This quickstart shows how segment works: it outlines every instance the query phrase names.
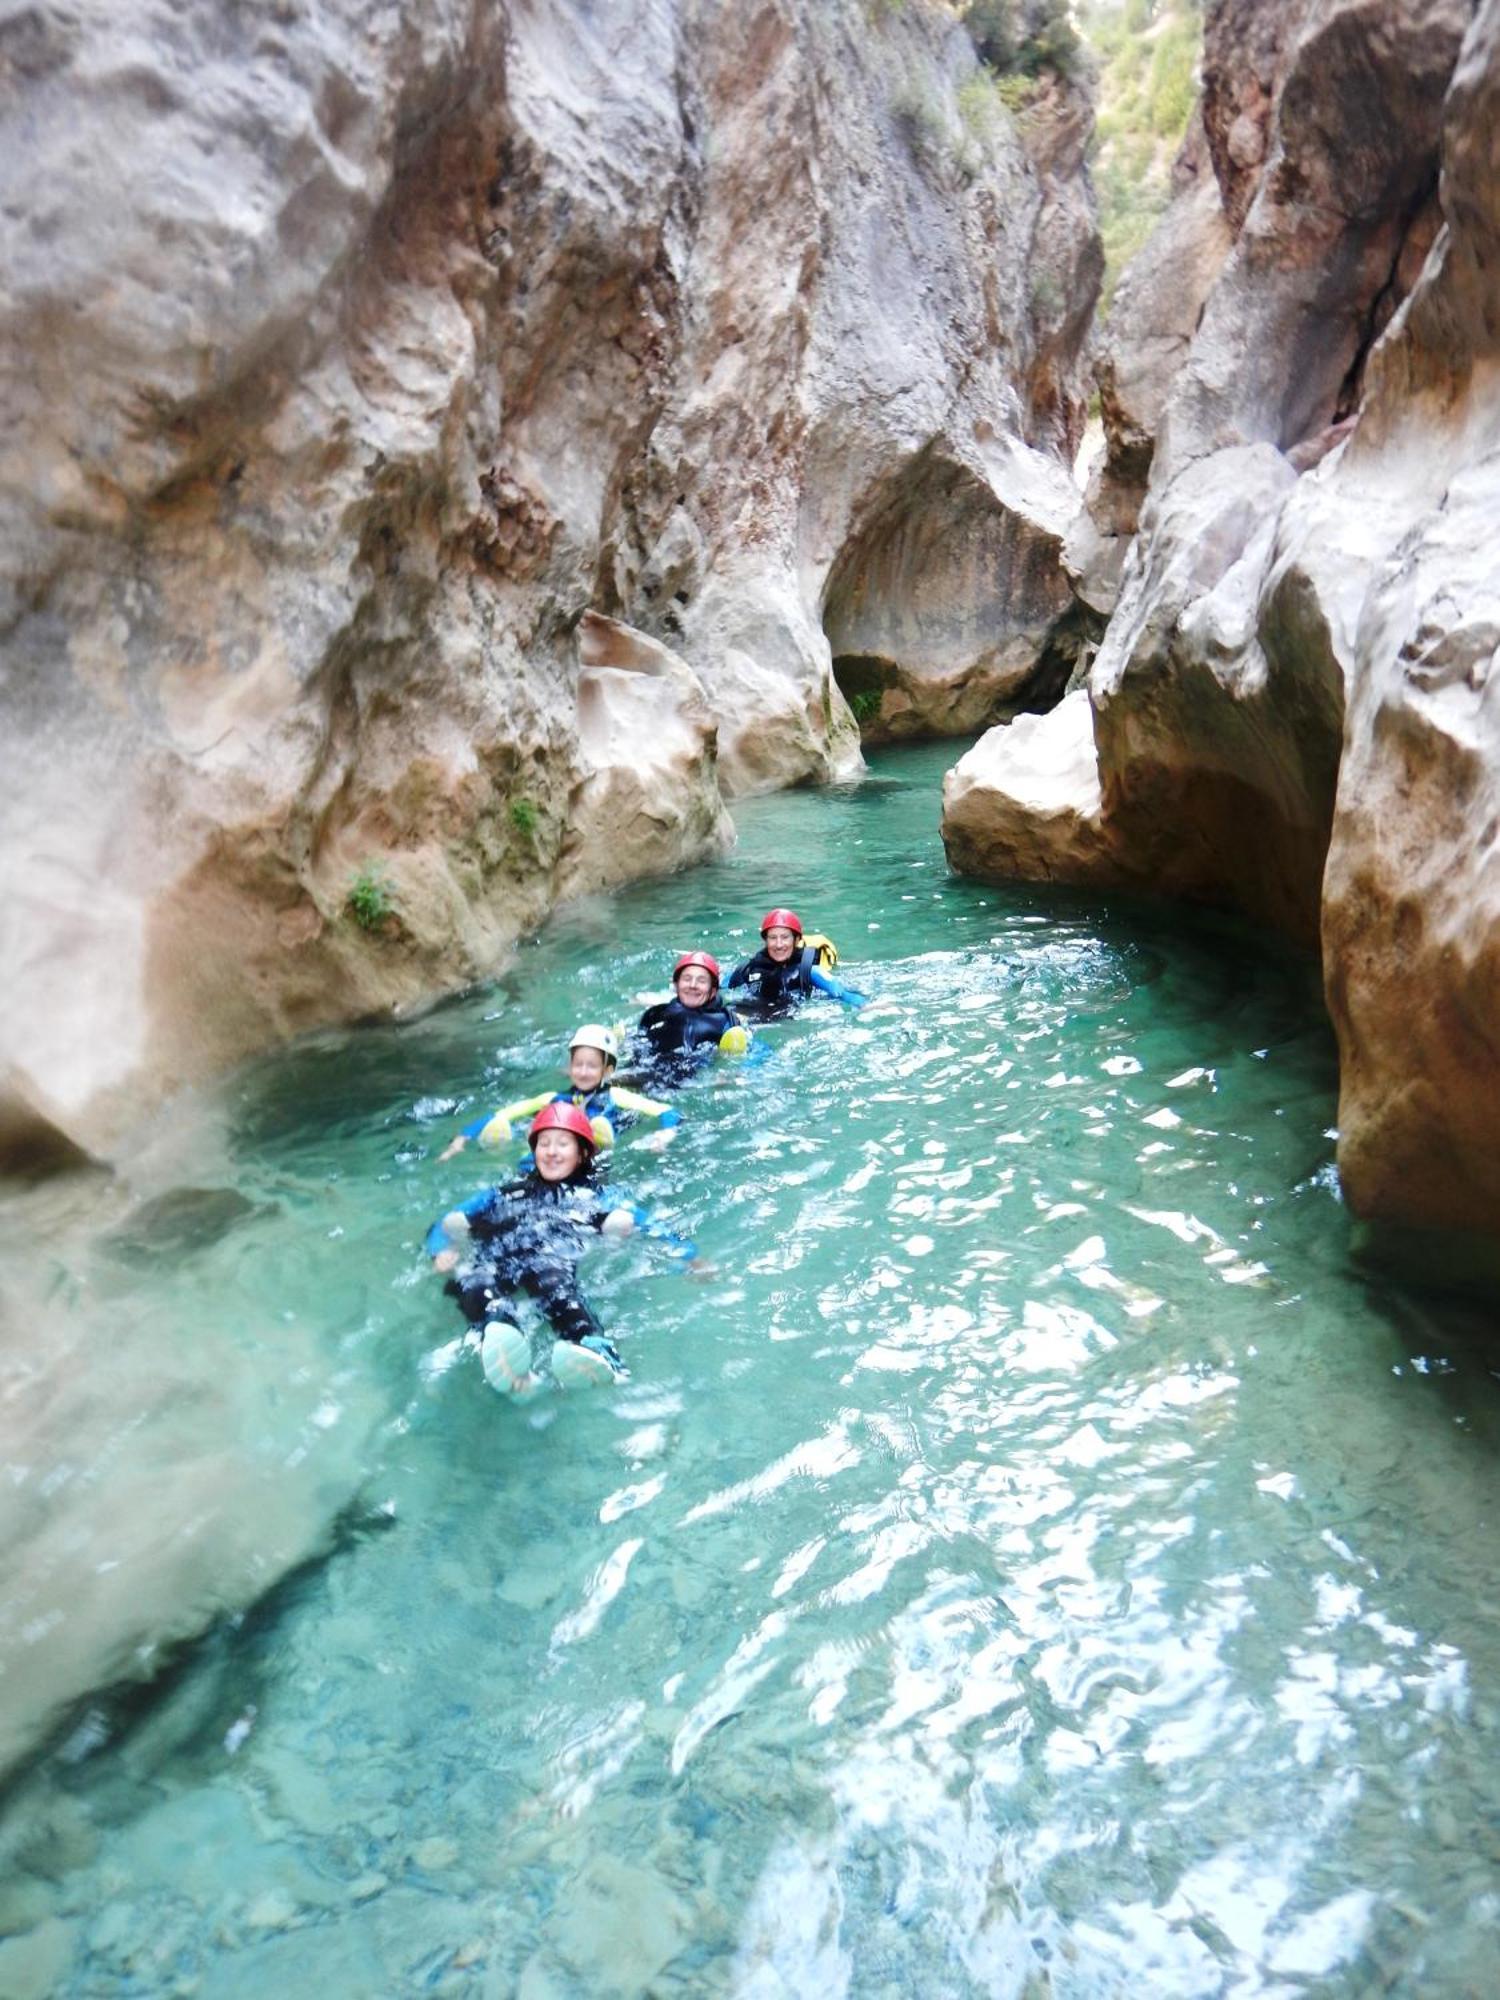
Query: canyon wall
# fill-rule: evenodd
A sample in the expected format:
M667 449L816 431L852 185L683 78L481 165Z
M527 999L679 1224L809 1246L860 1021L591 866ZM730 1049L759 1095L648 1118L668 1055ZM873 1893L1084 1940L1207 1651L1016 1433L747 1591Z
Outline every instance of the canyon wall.
M1483 556L1497 512L1495 339L1500 312L1493 143L1500 6L1456 0L1221 0L1207 9L1201 134L1190 140L1178 205L1132 278L1103 364L1109 455L1094 489L1095 522L1069 545L1081 589L1113 601L1110 562L1130 534L1113 613L1086 688L1022 730L990 732L949 778L945 831L955 865L1173 894L1239 909L1321 949L1341 1056L1340 1171L1357 1212L1500 1232L1500 850L1496 843L1500 740L1488 668L1499 638Z
M970 650L1012 562L1034 597L1001 677L1012 688L1068 595L1059 578L1058 478L1080 424L1079 361L1097 255L1081 161L1087 122L1076 93L1027 121L973 113L974 52L945 8L866 9L854 0L565 0L227 9L208 0L120 11L84 1L29 9L1 27L4 305L0 310L0 727L8 893L1 914L0 1149L12 1165L109 1156L143 1107L303 1028L409 1007L485 974L559 896L697 859L731 836L722 795L857 770L859 735L832 671L824 598L866 651L925 628L918 573L887 561L877 617L857 584L867 555L903 542L908 509L941 492L945 530L974 551L947 607Z

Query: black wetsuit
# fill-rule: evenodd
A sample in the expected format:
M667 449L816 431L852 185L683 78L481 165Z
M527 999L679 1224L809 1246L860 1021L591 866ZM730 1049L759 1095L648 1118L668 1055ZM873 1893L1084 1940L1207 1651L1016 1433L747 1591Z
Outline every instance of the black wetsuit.
M814 947L804 946L793 952L789 960L777 963L764 947L751 958L736 966L726 982L729 987L748 987L750 1005L767 1018L788 1013L815 990L812 974L817 961Z
M659 1086L688 1076L710 1055L728 1029L741 1025L735 1012L716 995L699 1007L687 1008L678 997L645 1010L637 1024L636 1039L644 1068Z
M579 1343L587 1335L602 1337L603 1330L577 1286L576 1267L592 1235L601 1229L609 1207L587 1170L581 1168L565 1181L550 1184L533 1170L464 1205L475 1255L467 1266L448 1280L445 1290L457 1298L468 1322L479 1327L495 1315L496 1302L520 1293L534 1299L558 1338Z

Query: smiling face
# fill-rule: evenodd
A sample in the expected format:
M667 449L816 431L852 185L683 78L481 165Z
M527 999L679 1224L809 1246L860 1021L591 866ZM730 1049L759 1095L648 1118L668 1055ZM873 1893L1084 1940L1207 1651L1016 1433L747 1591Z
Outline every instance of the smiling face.
M714 981L707 969L699 966L687 966L678 974L676 982L677 995L686 1008L698 1008L703 1006L714 991Z
M571 1050L568 1067L569 1078L575 1088L586 1095L591 1095L599 1088L604 1079L608 1065L604 1052L582 1045Z
M566 1179L582 1164L583 1148L580 1141L573 1133L557 1128L547 1128L537 1135L534 1150L536 1170L544 1181L555 1184Z
M764 942L767 953L775 963L784 963L788 961L792 955L796 939L796 933L786 926L772 926L765 933Z

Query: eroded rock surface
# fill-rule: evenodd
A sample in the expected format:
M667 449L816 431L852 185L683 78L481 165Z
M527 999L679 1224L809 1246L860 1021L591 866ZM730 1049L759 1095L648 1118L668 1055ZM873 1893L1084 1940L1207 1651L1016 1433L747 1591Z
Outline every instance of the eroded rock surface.
M1365 410L1339 464L1335 488L1350 514L1378 512L1386 529L1363 603L1324 899L1324 974L1341 1052L1340 1169L1349 1199L1360 1212L1500 1233L1500 602L1492 558L1500 516L1500 184L1493 142L1500 123L1500 4L1485 0L1467 40L1445 111L1442 232L1406 310L1372 361Z
M1047 812L1029 830L1014 823L1036 757L1077 750L1078 720L1049 716L1030 738L998 738L976 762L992 795L991 863L1084 880L1115 879L1234 905L1320 944L1341 1053L1340 1168L1349 1202L1362 1213L1500 1232L1500 720L1491 681L1500 617L1485 557L1500 523L1500 370L1500 184L1493 153L1500 86L1500 5L1452 0L1305 0L1274 10L1223 0L1206 17L1205 122L1231 248L1156 424L1142 424L1136 447L1152 454L1149 489L1113 616L1089 682L1100 807L1085 829ZM985 853L985 838L966 830L954 853ZM970 823L983 809L970 784L962 807Z
M971 483L949 520L972 547L992 548L1001 507L984 467L996 447L1055 471L1078 427L1077 345L1089 305L1067 291L1092 252L1077 104L1057 108L1025 145L1005 118L971 131L956 95L975 67L970 43L944 9L867 10L852 0L635 0L482 8L337 0L313 13L154 6L128 12L88 4L15 16L4 46L0 493L3 779L6 1153L41 1163L69 1145L107 1156L144 1104L302 1028L408 1005L487 972L560 893L697 858L724 837L712 796L857 770L859 736L830 670L824 587L920 463L963 467ZM577 627L590 610L671 651L686 671L637 686L579 666ZM1044 582L1004 647L1006 675L1042 631L1056 586ZM675 753L642 761L619 747L644 728ZM1033 292L1039 230L1053 263Z
M866 742L974 732L1022 696L1059 692L1073 661L1059 657L1056 684L1039 690L1039 670L1073 603L1063 561L1063 544L1080 511L1076 488L1062 466L1022 447L977 442L967 463L929 449L882 493L873 513L846 548L829 582L824 617L840 685L861 718Z

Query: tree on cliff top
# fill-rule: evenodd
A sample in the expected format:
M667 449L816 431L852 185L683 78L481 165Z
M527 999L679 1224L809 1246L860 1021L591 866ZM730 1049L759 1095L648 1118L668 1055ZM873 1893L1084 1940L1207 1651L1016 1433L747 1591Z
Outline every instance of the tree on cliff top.
M969 0L962 17L979 59L998 74L1039 75L1044 69L1071 76L1078 66L1082 45L1072 22L1069 0Z

